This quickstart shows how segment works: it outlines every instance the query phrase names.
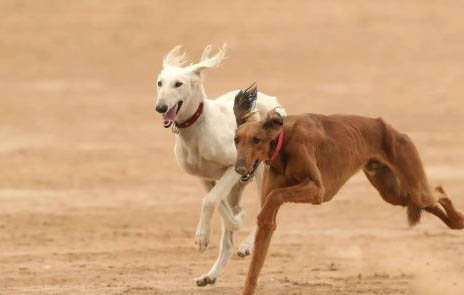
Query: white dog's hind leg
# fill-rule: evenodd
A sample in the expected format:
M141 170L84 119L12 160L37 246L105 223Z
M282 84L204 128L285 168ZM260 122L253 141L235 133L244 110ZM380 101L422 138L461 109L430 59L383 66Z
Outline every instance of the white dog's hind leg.
M226 226L224 222L222 222L222 233L220 245L220 250L219 255L216 261L212 267L209 272L195 279L195 283L199 286L205 286L209 284L214 284L218 278L222 270L226 265L228 261L232 254L233 246L233 231L229 230Z
M201 213L195 236L195 244L199 251L205 251L209 243L210 229L211 220L214 210L219 203L221 203L220 208L221 208L220 212L226 224L230 227L239 227L242 223L241 216L234 217L231 207L226 202L222 202L231 191L238 180L238 176L233 167L229 167L203 200L202 210Z
M254 240L256 231L257 229L255 224L252 230L249 234L240 244L237 251L237 255L241 257L245 257L246 256L251 255L252 252L254 247ZM259 204L261 204L262 185L263 181L263 178L264 168L262 163L256 170L255 172L255 176L257 187L258 196L259 200Z

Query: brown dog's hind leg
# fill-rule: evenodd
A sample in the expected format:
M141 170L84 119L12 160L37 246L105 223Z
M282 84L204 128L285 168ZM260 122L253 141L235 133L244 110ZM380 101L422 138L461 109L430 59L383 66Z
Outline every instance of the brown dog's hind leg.
M460 229L464 228L464 215L455 209L452 202L446 195L442 187L438 187L433 191L429 184L418 152L413 143L407 135L399 133L389 126L385 124L385 141L387 162L395 173L401 186L407 193L409 201L408 204L408 212L410 220L414 221L414 212L418 212L422 209L437 216L443 221L452 229ZM420 217L419 213L416 217Z
M408 218L410 225L414 225L418 223L420 219L422 209L418 207L409 197L409 194L404 190L394 172L386 165L376 160L370 160L365 166L363 170L369 181L374 186L385 201L393 205L408 206ZM464 215L455 208L451 200L450 200L441 186L435 188L435 193L440 195L437 202L433 206L424 207L423 210L436 216L442 220L446 225L452 229L464 229Z
M438 201L429 185L420 156L412 140L405 134L400 133L381 120L384 128L384 141L382 144L384 153L382 157L396 176L402 188L408 194L408 198L411 203L407 206L412 208L417 207L422 209L426 207L433 207Z
M446 220L441 219L452 229L463 229L464 227L464 214L455 208L452 202L448 197L446 193L442 187L438 185L435 189L436 192L441 195L441 196L438 201L439 204L444 208L446 212L447 220Z
M408 193L404 190L395 174L387 165L375 160L371 160L364 166L363 170L369 181L376 189L384 200L392 205L407 206L408 208L408 220L410 225L412 226L418 223L421 217L421 209L410 201Z
M401 200L405 202L408 208L408 218L411 225L418 223L420 219L422 209L436 207L438 200L436 196L433 192L429 184L418 152L414 144L408 136L395 130L389 125L382 122L384 127L384 139L383 146L385 162L388 164L389 174L394 175L389 177L395 179L396 186L400 189ZM436 208L427 210L441 218L443 217L443 212Z
M363 169L363 171L372 185L375 187L383 199L387 202L394 205L407 206L409 201L409 198L407 193L401 186L398 179L392 170L386 165L376 160L370 160Z

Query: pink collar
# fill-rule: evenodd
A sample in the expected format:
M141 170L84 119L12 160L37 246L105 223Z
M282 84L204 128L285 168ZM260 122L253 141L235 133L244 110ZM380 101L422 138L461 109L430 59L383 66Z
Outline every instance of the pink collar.
M279 133L278 137L278 141L276 147L273 152L271 156L268 160L265 161L266 164L269 165L276 159L282 147L283 141L283 132L282 129Z

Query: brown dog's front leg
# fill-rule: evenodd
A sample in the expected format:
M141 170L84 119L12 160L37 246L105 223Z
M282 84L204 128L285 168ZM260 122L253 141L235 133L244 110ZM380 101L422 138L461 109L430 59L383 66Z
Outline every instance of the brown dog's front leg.
M257 287L257 281L263 266L268 251L272 236L276 227L276 216L281 205L285 202L303 202L307 203L320 204L322 200L324 189L319 187L312 181L308 179L303 181L299 184L291 187L275 189L269 194L261 211L258 217L258 230L255 237L255 246L253 251L251 264L250 264L244 289L241 295L252 295Z
M258 281L259 274L263 267L272 237L276 227L275 221L275 217L279 209L280 205L272 208L269 206L265 206L261 211L260 216L271 216L271 218L264 219L258 218L258 229L255 236L255 244L252 256L251 261L242 295L252 295L255 291Z
M255 235L254 250L252 254L252 260L248 272L244 288L242 295L252 295L257 287L257 281L269 248L270 242L275 228L263 227L259 226Z

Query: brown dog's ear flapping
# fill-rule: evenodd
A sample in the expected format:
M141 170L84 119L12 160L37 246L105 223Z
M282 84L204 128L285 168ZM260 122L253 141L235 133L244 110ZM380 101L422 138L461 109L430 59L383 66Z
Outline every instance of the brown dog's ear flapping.
M235 98L234 106L233 108L236 119L237 127L246 122L252 120L254 121L259 119L256 117L255 108L257 97L257 87L256 83L254 83L245 90L240 90L237 94Z
M272 135L277 134L277 133L281 128L283 124L283 119L280 113L278 112L274 109L274 110L269 111L263 121L263 129L265 129L267 133Z

